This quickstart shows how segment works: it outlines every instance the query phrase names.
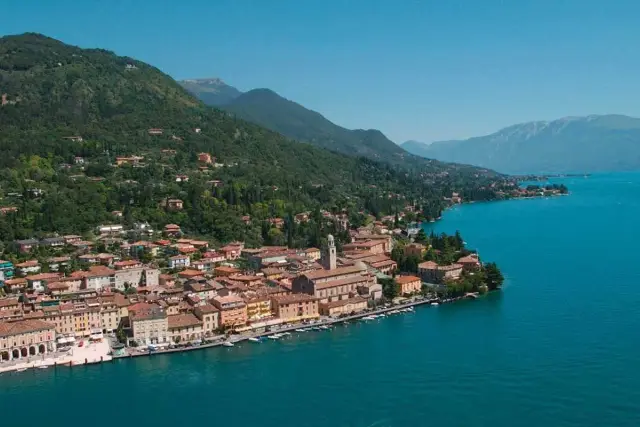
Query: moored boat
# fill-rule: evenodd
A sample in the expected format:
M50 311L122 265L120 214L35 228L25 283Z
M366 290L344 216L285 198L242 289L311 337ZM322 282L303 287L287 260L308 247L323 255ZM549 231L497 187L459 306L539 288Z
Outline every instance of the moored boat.
M234 347L234 343L233 343L229 341L224 341L222 345L226 347Z
M248 340L252 342L260 343L262 339L254 337L250 337Z

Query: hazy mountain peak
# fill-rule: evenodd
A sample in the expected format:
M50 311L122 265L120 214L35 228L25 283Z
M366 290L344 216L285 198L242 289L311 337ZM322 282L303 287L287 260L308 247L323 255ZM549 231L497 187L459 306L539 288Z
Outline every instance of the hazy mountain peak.
M509 126L489 135L456 141L435 142L430 145L407 142L401 146L411 153L440 160L478 165L509 173L570 172L590 172L602 170L626 170L640 168L640 119L618 114L603 115L569 116L550 121L533 121Z
M225 83L222 79L215 77L208 78L204 78L186 79L178 82L186 89L193 94L198 97L204 102L209 105L216 106L227 104L242 94L238 89Z

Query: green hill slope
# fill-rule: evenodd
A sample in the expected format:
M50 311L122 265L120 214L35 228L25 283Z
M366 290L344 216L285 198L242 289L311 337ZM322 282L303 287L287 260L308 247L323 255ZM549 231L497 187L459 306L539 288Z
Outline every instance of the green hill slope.
M209 101L205 92L186 83L182 85L209 105L216 105L235 114L239 117L280 133L290 138L334 151L352 155L368 157L377 160L394 163L407 162L414 162L419 161L390 140L381 132L377 130L350 130L336 125L317 112L282 97L270 89L255 89L237 96L230 100L225 104L216 104Z
M0 240L7 241L41 234L90 232L98 223L121 221L131 227L135 221L147 221L157 228L169 223L179 223L186 232L206 236L219 240L244 239L251 243L282 243L283 236L264 227L263 220L317 208L365 210L378 214L391 213L413 200L433 217L444 207L443 196L457 190L471 198L487 199L496 195L482 188L500 177L490 171L428 160L410 170L362 158L346 156L289 140L274 132L204 105L168 76L150 65L103 50L80 49L34 33L0 38L0 93L5 95L0 111L0 189L3 207L17 207L19 212L0 215ZM185 202L182 211L169 211L161 206L168 198L179 198ZM198 156L202 151L215 157L213 164L198 163ZM293 237L301 241L314 233L300 228ZM241 215L252 215L251 226L242 222ZM112 211L124 211L123 219L113 215ZM188 175L189 181L177 180L176 175ZM134 156L142 159L124 160L116 158ZM118 161L137 164L114 166Z

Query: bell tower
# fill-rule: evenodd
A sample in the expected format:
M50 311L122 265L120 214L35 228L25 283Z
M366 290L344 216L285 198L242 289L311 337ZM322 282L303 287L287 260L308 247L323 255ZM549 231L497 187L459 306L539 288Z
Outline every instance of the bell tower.
M327 246L322 256L322 264L326 270L335 270L337 263L336 250L334 238L332 235L328 235L328 241Z

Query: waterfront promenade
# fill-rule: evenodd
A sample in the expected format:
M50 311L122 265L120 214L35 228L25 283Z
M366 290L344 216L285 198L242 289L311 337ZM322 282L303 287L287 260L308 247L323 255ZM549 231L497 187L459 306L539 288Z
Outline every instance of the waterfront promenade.
M214 338L214 341L188 347L173 348L167 349L160 349L152 351L140 351L143 349L127 348L126 354L112 357L117 359L183 352L188 351L193 351L222 346L227 342L235 344L254 338L263 338L278 333L291 332L297 329L307 329L311 327L329 326L361 319L367 316L384 314L396 310L401 310L406 308L424 305L430 305L434 303L446 303L461 299L459 298L444 300L424 298L416 298L408 302L398 304L379 307L375 309L371 309L357 314L339 318L333 318L327 317L319 320L313 323L292 323L285 326L273 327L268 330L261 329L261 330L248 333L234 334L227 337L223 336Z
M0 363L0 373L30 369L43 369L55 366L69 366L91 364L112 361L111 350L107 339L100 342L91 342L87 339L82 347L75 346L68 351L64 352L60 351L41 356L34 356L27 358L6 362Z
M307 329L312 327L329 326L362 319L363 317L384 314L394 311L419 306L452 302L463 298L458 298L443 300L418 297L409 301L398 304L389 304L352 315L338 318L325 317L312 323L292 323L285 326L275 326L268 329L263 328L259 330L226 336L222 335L211 339L203 344L173 348L159 349L150 351L145 347L128 347L123 355L113 355L109 343L109 338L100 342L90 343L87 339L85 347L74 347L68 352L57 352L44 358L36 357L24 360L4 363L0 364L0 373L30 369L42 369L56 366L71 367L81 365L109 362L115 359L121 359L193 351L222 346L226 343L236 344L254 338L262 338L278 333L291 332L297 329Z

